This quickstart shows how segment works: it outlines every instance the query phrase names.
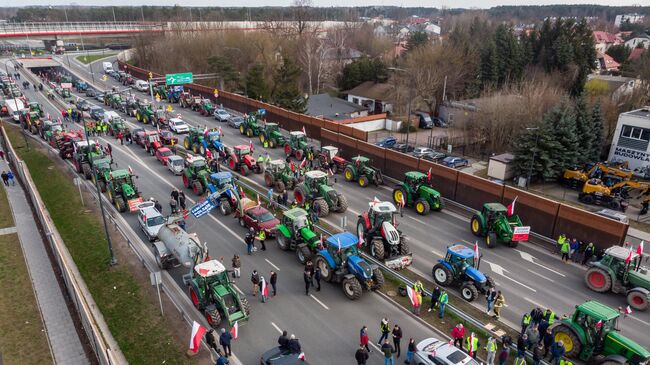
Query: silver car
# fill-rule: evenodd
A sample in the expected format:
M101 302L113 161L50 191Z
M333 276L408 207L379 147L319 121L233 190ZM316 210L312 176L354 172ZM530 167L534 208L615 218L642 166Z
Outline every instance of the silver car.
M227 120L229 121L227 122L229 126L235 128L239 128L239 127L244 121L243 117L238 116L234 116Z
M161 213L156 210L152 201L148 201L142 203L137 206L138 210L138 221L140 226L142 230L145 234L150 242L153 242L157 237L158 232L162 226L166 223L164 218Z
M421 147L416 147L413 151L413 156L420 158L421 158L430 153L434 152L434 150L428 147L423 147L419 146Z
M417 344L417 351L414 357L413 363L419 365L478 365L479 363L468 355L468 354L446 341L440 340L432 337L421 341Z

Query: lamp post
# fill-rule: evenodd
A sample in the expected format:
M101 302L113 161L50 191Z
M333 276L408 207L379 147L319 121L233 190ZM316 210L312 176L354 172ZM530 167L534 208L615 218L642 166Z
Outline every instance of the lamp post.
M537 151L539 132L538 134L536 131L540 128L536 127L529 127L525 129L528 131L533 131L536 132L535 134L535 146L532 152L532 156L528 171L528 174L526 184L527 188L529 188L532 174L532 171L536 155L536 149Z

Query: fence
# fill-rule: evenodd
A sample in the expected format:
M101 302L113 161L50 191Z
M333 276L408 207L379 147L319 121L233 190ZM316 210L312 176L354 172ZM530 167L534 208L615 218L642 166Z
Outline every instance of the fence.
M115 364L128 364L107 326L102 315L92 297L71 256L52 220L35 186L30 174L23 161L18 158L6 134L4 127L0 127L6 146L7 156L18 178L23 184L39 221L45 232L45 239L50 246L57 264L60 269L64 284L72 303L80 317L81 323L90 341L90 345L95 353L100 364L104 365Z

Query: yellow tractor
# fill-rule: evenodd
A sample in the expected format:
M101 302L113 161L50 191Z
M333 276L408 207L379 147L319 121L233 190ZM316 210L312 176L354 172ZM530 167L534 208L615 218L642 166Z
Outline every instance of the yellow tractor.
M629 204L626 199L630 198L630 192L637 189L639 192L638 196L647 195L650 189L650 183L643 181L622 181L611 186L605 185L601 179L595 178L591 178L584 183L582 191L579 195L579 200L584 203L589 204L603 205L613 210L620 210L624 212Z
M633 176L632 170L629 170L627 161L623 162L599 162L595 164L588 164L582 170L576 166L565 170L561 179L562 183L568 187L580 190L585 183L590 179L596 178L601 180L603 184L610 187L620 182L630 180Z

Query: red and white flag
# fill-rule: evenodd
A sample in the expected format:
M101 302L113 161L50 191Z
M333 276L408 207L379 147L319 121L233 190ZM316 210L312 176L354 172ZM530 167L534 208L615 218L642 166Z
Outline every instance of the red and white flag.
M218 131L219 131L219 135L223 135L222 128L220 125Z
M427 180L431 180L432 176L432 170L430 167L427 173Z
M643 254L644 246L644 241L641 241L638 247L637 248L636 252L638 255L642 255Z
M261 206L261 201L258 193L257 196L257 205L260 206Z
M475 337L473 332L470 336L469 353L470 357L473 357L473 352L478 349L474 349L474 339Z
M209 128L208 130L207 125L204 129L203 134L206 135L209 133Z
M318 248L323 249L325 245L324 237L323 239L323 235L321 232L320 237L320 247Z
M631 307L628 305L625 309L625 315L628 315L632 313Z
M190 341L189 350L193 352L193 353L197 353L198 352L201 341L202 338L206 331L206 328L202 326L202 325L195 321L194 320L192 328L192 332Z
M295 170L295 166L292 160L290 163L290 168L293 173Z
M602 328L602 320L600 320L596 323L595 328L598 329Z
M363 235L363 231L360 231L359 234L358 244L358 248L361 248L363 245L363 240L364 242Z
M298 355L298 359L302 361L305 361L305 354L306 353L302 352Z
M266 283L266 281L262 276L262 285L261 290L262 294L264 297L268 297L269 296L269 292L268 287Z
M253 145L252 140L249 140L249 147L252 152L254 148L253 149Z
M306 165L306 156L301 162L299 166L299 168L304 168Z
M360 157L361 157L359 154L356 160L356 165L360 165Z
M630 248L628 252L628 256L626 257L625 262L626 264L630 262L631 262L633 253L632 249Z
M342 248L341 244L340 239L337 238L338 245L338 249L337 252L340 253L342 249Z
M513 200L507 207L507 215L510 216L514 215L515 205L517 199L517 195Z
M304 126L302 127L302 131L306 136L306 130Z
M474 252L475 258L474 256L474 261L478 261L479 257L479 250L478 243L479 242L475 241L474 248Z
M401 194L400 201L400 203L403 209L405 206L405 201L404 194Z
M417 293L415 291L411 286L407 286L406 289L407 289L407 293L412 305L415 307L421 306L420 305L419 298Z
M379 204L381 201L375 196L373 199L372 204L373 206Z
M237 339L238 337L238 322L235 322L233 326L230 331L231 335L232 335L233 339Z

